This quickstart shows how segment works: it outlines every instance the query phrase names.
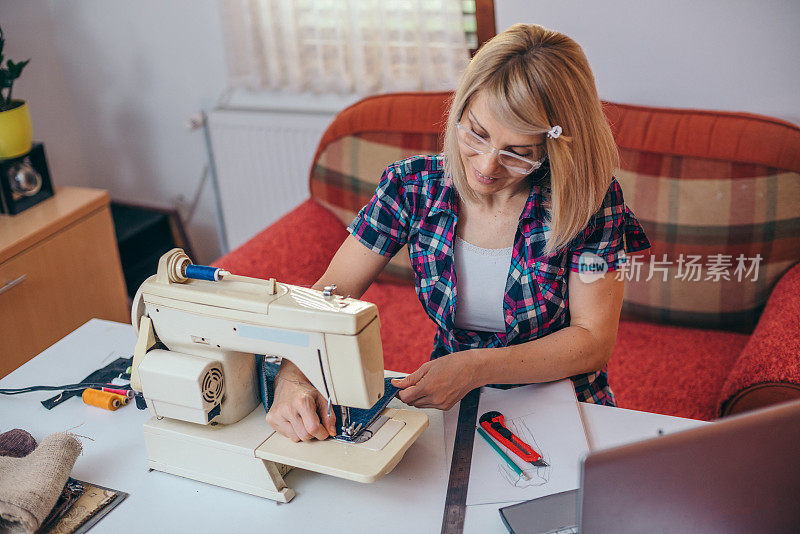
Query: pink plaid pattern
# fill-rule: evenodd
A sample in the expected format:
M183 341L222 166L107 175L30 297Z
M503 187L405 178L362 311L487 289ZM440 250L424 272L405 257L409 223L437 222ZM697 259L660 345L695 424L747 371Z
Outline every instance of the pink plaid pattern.
M412 157L392 164L384 172L374 196L347 228L350 233L371 250L384 255L393 255L407 243L415 279L417 295L427 314L438 325L431 359L455 352L476 348L491 348L523 343L543 336L569 325L567 289L568 271L577 271L581 253L590 252L608 261L608 270L615 270L626 260L626 253L648 249L650 245L638 221L625 204L619 184L613 179L603 203L584 231L567 246L550 256L542 256L546 232L544 202L549 194L549 165L544 165L533 174L530 194L522 213L513 249L503 304L506 329L502 332L480 332L463 330L453 326L457 301L457 281L453 258L453 245L457 216L456 192L450 180L444 175L442 155ZM616 405L604 370L572 377L579 400L601 404ZM494 386L511 387L519 384Z

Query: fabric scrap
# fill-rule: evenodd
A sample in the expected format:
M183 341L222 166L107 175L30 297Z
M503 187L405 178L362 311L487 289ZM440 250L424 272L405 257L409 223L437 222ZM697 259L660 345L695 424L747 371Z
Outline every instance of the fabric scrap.
M80 442L72 435L65 433L55 433L48 436L28 455L20 458L8 457L0 457L0 530L5 529L11 534L23 534L34 533L48 515L58 500L76 460L82 449Z
M48 534L71 534L75 532L90 519L118 497L118 492L107 488L98 487L84 482L85 491L54 527L50 530Z

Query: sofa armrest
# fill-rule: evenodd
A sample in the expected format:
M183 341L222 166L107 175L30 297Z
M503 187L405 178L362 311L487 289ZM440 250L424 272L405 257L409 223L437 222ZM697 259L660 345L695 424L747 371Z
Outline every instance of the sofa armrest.
M312 199L309 199L239 247L216 261L213 266L224 268L235 274L260 278L275 278L280 282L298 285L311 285L321 277L333 256L348 234L343 224L327 209Z
M723 416L793 399L800 398L800 263L790 268L780 279L773 290L755 329L729 374L718 398L718 413Z

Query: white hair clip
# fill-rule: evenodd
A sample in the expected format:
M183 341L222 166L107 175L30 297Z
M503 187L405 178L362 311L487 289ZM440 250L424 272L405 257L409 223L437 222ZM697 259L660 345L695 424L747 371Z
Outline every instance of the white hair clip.
M547 132L547 136L548 138L557 139L562 133L562 127L559 125L555 125Z

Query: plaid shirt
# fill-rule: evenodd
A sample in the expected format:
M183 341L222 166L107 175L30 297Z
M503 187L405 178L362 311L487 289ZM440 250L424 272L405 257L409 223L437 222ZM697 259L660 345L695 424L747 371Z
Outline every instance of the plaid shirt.
M610 272L625 262L626 242L628 252L648 249L650 245L639 223L624 202L620 185L613 179L601 206L582 233L552 256L542 256L546 235L544 199L549 195L549 167L544 165L532 175L532 187L519 221L503 301L505 332L483 332L463 330L453 326L457 301L457 285L453 254L458 209L454 187L444 174L442 155L412 157L392 164L386 170L372 199L364 206L348 228L349 232L368 248L378 253L391 256L407 243L416 281L416 292L427 314L438 325L431 359L467 349L500 347L527 342L566 327L570 322L567 287L569 270L578 272L580 254L590 251L607 261ZM571 377L579 400L601 404L616 405L604 370Z

